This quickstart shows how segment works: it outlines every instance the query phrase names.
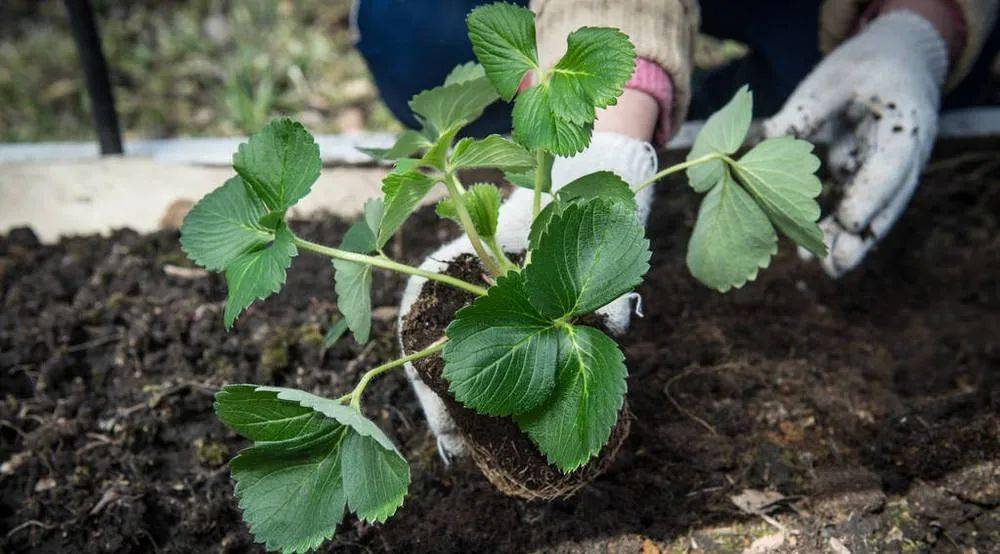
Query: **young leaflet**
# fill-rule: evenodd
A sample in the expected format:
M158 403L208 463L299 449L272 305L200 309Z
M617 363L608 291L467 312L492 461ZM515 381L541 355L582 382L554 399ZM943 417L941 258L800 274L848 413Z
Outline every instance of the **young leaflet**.
M689 243L687 261L690 271L699 281L722 292L754 280L759 269L767 267L777 250L777 237L774 226L798 244L821 258L827 255L822 232L816 223L821 211L815 198L821 192L821 184L814 172L821 166L809 142L788 137L775 138L762 141L737 160L731 158L745 141L752 115L752 93L744 85L723 108L708 119L687 157L687 164L704 160L687 168L689 183L695 191L707 194L700 208L697 222ZM670 167L657 176L670 172Z
M432 279L474 294L475 301L458 311L442 337L424 349L368 370L350 393L331 400L301 391L254 385L228 385L216 395L215 412L229 427L254 443L230 462L237 496L256 540L283 552L305 552L331 538L346 509L368 522L383 522L401 507L410 480L409 465L385 433L361 414L364 389L377 376L420 358L441 354L450 392L462 404L484 415L511 418L556 468L571 473L597 455L608 440L625 399L627 370L619 345L603 331L580 320L638 286L649 267L650 245L636 216L635 192L664 176L686 169L691 188L705 194L686 257L693 276L721 292L753 280L777 250L777 230L818 255L825 255L815 199L821 185L813 174L819 164L807 142L788 138L766 140L735 160L749 127L753 99L746 87L706 123L686 161L664 170L634 190L616 174L602 170L582 177L552 193L551 170L554 157L577 154L589 144L597 109L614 104L635 67L635 51L627 36L614 29L583 27L567 37L567 53L549 69L539 65L532 12L503 2L475 8L468 16L469 35L478 61L456 66L441 86L416 94L410 104L423 128L402 133L391 148L365 150L374 157L395 162L382 184L382 197L365 202L363 216L351 226L336 249L296 236L285 214L310 191L321 169L318 146L301 124L278 118L250 137L234 156L235 176L202 199L186 217L181 233L182 248L196 264L224 274L229 289L223 321L228 329L252 303L280 291L294 258L302 250L331 257L338 308L342 316L327 333L326 348L349 329L360 344L370 337L372 274L378 268ZM461 226L490 277L476 284L393 261L382 250L432 188L442 185L449 193L436 212ZM496 241L501 192L493 183L462 184L457 172L471 168L500 169L514 185L533 189L533 218L523 265L509 260ZM498 99L513 101L513 140L499 136L456 139L461 130ZM533 86L520 88L528 75Z

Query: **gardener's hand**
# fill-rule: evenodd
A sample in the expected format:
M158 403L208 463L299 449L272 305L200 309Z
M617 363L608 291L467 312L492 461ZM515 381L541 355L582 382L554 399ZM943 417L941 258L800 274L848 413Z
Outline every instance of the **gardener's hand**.
M552 185L553 191L583 175L602 170L613 171L634 187L644 182L657 171L657 158L651 145L645 141L610 132L595 132L591 144L585 151L571 158L556 158L552 170ZM460 435L440 398L422 382L413 367L407 364L405 372L413 385L431 428L437 439L440 454L446 460L464 454L465 448ZM499 210L497 240L506 252L525 252L532 218L532 190L517 188ZM634 295L626 295L597 311L605 316L605 322L610 332L621 335L627 330L635 301ZM442 271L450 261L463 254L474 252L467 236L462 236L434 252L420 265L423 270ZM400 309L400 327L426 280L419 277L410 277L404 292ZM637 194L638 215L643 223L648 216L652 195L652 186Z
M948 49L938 30L925 18L910 11L893 11L878 17L864 30L829 54L799 86L778 114L765 123L765 135L772 136L790 134L806 138L828 123L834 132L828 162L834 176L845 183L844 195L834 212L820 222L830 254L821 264L831 277L838 277L858 266L872 246L888 232L905 208L917 185L922 169L928 158L936 135L941 88L948 65ZM800 249L804 258L810 257Z

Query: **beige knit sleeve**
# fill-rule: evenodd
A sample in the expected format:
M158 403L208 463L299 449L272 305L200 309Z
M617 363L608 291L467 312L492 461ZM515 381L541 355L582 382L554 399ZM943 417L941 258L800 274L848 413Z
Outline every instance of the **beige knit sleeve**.
M540 61L544 66L551 65L565 52L567 36L579 27L588 26L615 27L626 33L636 47L637 55L657 63L671 76L673 87L672 129L679 129L685 118L690 101L693 42L699 25L700 15L697 0L533 0L531 7L535 12Z
M982 48L996 20L999 0L955 0L963 15L966 26L966 41L957 61L950 69L946 87L950 89L955 87L970 71ZM871 0L824 0L820 14L819 47L824 52L828 52L848 38L854 30L857 21Z

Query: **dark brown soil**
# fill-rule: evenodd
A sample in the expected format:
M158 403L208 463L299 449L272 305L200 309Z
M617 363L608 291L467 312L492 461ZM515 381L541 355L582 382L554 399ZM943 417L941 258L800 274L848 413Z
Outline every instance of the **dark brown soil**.
M630 423L627 406L623 406L624 417L620 417L604 450L587 464L570 474L565 474L547 462L546 458L510 418L484 416L460 404L449 392L449 383L443 378L444 362L440 355L417 360L413 365L425 383L443 399L449 413L462 434L476 464L495 487L505 494L531 500L549 500L572 495L608 468L628 434ZM403 322L401 334L404 349L407 354L421 350L440 338L456 312L474 300L474 295L434 281L427 281ZM469 282L482 283L485 270L475 255L463 255L452 262L444 272Z
M759 537L773 541L777 524L791 530L780 549L809 553L844 546L853 552L996 551L1000 533L1000 181L995 144L974 144L957 156L937 157L903 220L861 271L832 282L813 264L801 263L788 244L756 283L722 296L695 283L683 265L696 200L679 179L661 184L649 230L655 257L642 288L646 316L625 342L633 429L609 471L567 501L527 502L500 495L470 462L444 467L403 374L390 374L368 388L367 413L394 436L412 466L413 482L405 506L385 525L369 526L348 517L329 548L344 551L448 552L601 551L739 551ZM295 261L285 292L252 308L227 335L220 322L225 283L217 276L182 275L170 266L187 266L173 232L142 236L124 230L107 239L83 236L40 248L28 232L19 231L0 238L0 463L0 552L242 552L252 547L232 496L225 460L245 444L211 416L211 393L224 382L267 382L335 396L346 391L364 369L395 354L393 322L402 280L383 276L377 281L378 318L370 346L360 347L346 338L324 354L320 339L335 309L328 261L305 254ZM406 229L397 250L415 262L455 231L425 210ZM766 509L772 524L739 510L730 498L748 489L775 492L784 497ZM296 224L303 236L335 244L346 226L338 220Z

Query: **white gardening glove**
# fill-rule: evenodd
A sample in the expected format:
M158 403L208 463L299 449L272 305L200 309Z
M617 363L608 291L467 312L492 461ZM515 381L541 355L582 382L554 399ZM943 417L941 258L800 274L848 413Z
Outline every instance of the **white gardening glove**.
M572 158L556 158L552 170L553 191L584 175L603 170L612 171L634 187L646 181L657 171L657 156L649 143L617 134L595 132L589 148ZM439 452L445 461L465 454L465 445L442 400L422 381L411 364L406 364L406 373L416 393L432 431L436 435ZM526 250L532 215L532 191L518 187L499 209L497 240L506 252L522 252ZM606 316L606 325L612 333L621 335L628 329L634 295L628 293L597 312ZM474 252L467 237L463 235L430 255L420 266L424 270L443 271L449 262L462 254ZM427 279L410 276L403 294L399 314L399 329ZM643 224L648 217L652 196L652 187L648 187L637 194L638 215ZM546 195L542 206L551 199Z
M935 140L941 91L948 65L948 53L945 42L930 22L912 11L893 11L878 17L860 33L831 52L797 88L779 113L765 123L765 134L770 137L790 134L806 139L827 124L834 134L827 161L835 177L845 182L844 196L833 213L820 222L830 254L821 262L827 274L836 278L856 267L878 240L885 236L904 210L916 187ZM800 248L800 255L809 260L809 254Z

